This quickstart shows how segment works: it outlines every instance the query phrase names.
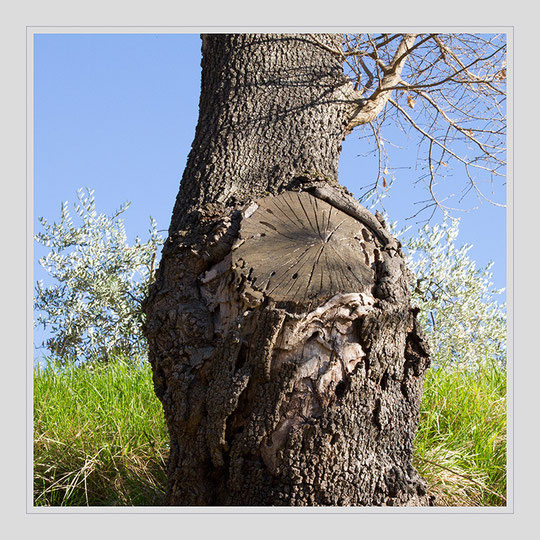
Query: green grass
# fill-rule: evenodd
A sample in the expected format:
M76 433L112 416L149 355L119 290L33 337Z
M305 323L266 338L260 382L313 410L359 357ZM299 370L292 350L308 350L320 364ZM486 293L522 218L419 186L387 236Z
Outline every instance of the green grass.
M419 429L415 442L416 452L415 465L427 481L431 492L437 495L439 506L506 506L506 371L493 365L479 369L476 373L457 368L429 370L426 377Z
M34 505L70 506L87 505L93 506L160 505L165 481L165 462L168 451L167 438L161 406L154 394L149 364L137 369L121 361L115 361L108 365L91 369L69 367L59 372L51 367L36 370L34 374Z
M34 501L36 506L141 506L162 504L166 457L168 452L167 437L161 406L153 392L150 367L146 364L136 369L120 360L92 369L69 367L61 371L50 368L36 370L34 376ZM490 367L475 374L454 369L429 370L426 379L420 425L416 441L415 465L428 482L430 491L436 495L440 506L505 506L506 486L506 372Z

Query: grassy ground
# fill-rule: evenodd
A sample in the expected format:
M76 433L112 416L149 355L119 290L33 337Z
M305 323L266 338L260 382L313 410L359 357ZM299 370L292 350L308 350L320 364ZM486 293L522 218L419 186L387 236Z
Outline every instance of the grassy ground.
M161 504L165 479L165 463L167 452L167 436L160 405L153 392L150 367L135 369L117 360L106 368L87 369L70 367L60 374L51 369L36 369L34 376L34 500L36 506L140 506ZM482 370L475 374L456 370L430 370L426 379L420 426L416 442L417 449L415 464L442 506L505 506L506 483L506 373L494 368Z
M118 360L107 367L92 370L70 367L60 374L51 369L36 370L34 376L34 505L72 506L83 505L97 506L160 505L165 479L164 467L168 451L167 436L160 404L153 392L150 367L146 365L141 369L135 369Z
M480 369L475 373L454 368L450 369L428 370L425 382L420 424L415 443L416 450L415 465L428 482L431 492L437 495L439 506L506 506L506 372L494 366Z

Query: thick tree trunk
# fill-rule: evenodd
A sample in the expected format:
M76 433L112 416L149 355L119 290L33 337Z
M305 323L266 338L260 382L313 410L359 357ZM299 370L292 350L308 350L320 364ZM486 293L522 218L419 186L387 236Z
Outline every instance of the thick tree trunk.
M164 407L171 442L167 494L168 505L430 505L423 482L411 464L424 373L430 357L410 306L406 271L397 242L390 237L383 226L337 183L339 150L351 113L350 90L339 58L329 50L337 45L333 35L320 35L317 43L303 35L238 35L203 35L202 82L199 123L177 199L158 275L146 303L146 328L156 392Z

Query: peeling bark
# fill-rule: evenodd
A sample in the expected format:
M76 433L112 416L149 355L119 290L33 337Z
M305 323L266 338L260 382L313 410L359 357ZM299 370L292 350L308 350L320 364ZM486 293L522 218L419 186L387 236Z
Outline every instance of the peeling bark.
M342 99L343 74L338 60L322 46L300 35L224 35L203 37L203 77L199 126L182 182L159 272L146 303L146 330L156 392L163 405L171 441L167 493L168 505L430 505L425 484L411 465L424 373L429 364L429 353L409 303L408 276L398 244L377 220L336 182L339 145L346 126L347 108ZM322 35L317 39L332 43L335 37Z

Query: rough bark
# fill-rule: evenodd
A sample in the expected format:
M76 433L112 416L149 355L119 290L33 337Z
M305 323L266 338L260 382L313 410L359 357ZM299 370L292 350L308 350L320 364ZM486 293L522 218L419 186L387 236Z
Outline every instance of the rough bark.
M303 35L203 35L203 68L199 124L182 181L159 271L146 303L146 328L156 393L163 405L171 442L166 503L176 505L430 505L425 484L411 465L424 373L429 364L429 354L409 302L407 273L399 247L380 222L337 183L339 150L352 110L347 96L350 90L338 57L331 53L334 35L319 35L320 44Z

